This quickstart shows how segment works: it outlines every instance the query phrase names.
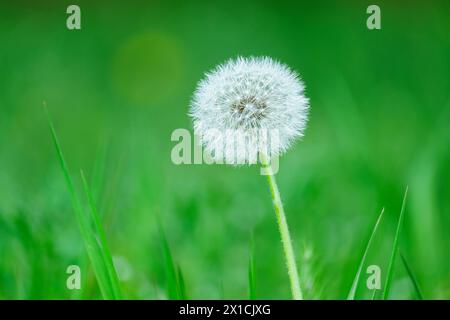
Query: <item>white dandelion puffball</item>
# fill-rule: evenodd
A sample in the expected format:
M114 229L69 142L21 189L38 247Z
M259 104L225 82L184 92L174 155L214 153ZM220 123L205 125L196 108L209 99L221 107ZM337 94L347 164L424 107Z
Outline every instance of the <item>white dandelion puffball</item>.
M228 61L209 72L199 84L192 100L190 114L193 119L195 135L199 137L202 145L210 154L213 160L218 161L224 160L227 164L247 164L256 163L256 157L258 153L263 154L268 157L278 156L287 150L297 138L302 137L306 125L308 112L308 100L304 94L304 86L298 75L288 67L268 57L245 58L239 57Z

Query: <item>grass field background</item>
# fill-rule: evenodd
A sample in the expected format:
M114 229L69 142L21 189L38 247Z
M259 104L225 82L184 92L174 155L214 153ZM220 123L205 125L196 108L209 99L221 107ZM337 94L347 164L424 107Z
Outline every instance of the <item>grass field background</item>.
M79 171L84 170L120 279L123 297L131 299L159 299L183 297L205 299L243 299L249 297L249 260L254 262L254 297L264 299L290 299L289 283L268 188L257 167L236 168L220 165L174 165L170 159L172 130L193 127L187 114L193 90L206 71L234 56L267 55L286 63L302 75L311 104L309 124L304 137L281 160L277 177L293 239L306 298L316 299L346 299L372 229L383 207L385 214L368 255L356 298L370 298L372 294L365 286L367 265L380 265L384 282L405 188L409 187L399 247L411 268L426 299L450 299L450 124L450 7L448 1L376 1L381 8L382 30L368 30L366 8L372 2L360 1L303 3L291 1L207 2L148 2L80 1L82 30L69 31L66 27L68 1L0 2L0 299L90 299L102 297L79 230L43 106L45 100L82 207L88 208ZM397 256L390 298L417 299L412 280ZM66 267L79 264L82 274L82 291L66 289ZM183 276L185 296L174 294L173 271Z

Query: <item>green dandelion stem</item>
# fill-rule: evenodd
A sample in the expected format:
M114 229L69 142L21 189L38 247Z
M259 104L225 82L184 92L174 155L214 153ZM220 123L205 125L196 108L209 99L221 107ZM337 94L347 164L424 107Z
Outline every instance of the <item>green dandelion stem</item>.
M261 156L262 164L266 174L269 185L274 207L284 252L291 288L292 296L294 300L302 300L303 296L300 284L294 251L285 213L281 199L275 176L271 167L268 163L269 163L265 157Z

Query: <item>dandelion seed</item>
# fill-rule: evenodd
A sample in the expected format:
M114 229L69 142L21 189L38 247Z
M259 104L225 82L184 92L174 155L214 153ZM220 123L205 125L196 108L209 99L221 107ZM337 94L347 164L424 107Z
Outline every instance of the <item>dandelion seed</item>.
M249 58L241 58L230 60L224 64L217 67L209 73L200 82L192 100L190 114L193 119L195 134L200 137L204 148L212 154L224 154L216 151L225 149L221 139L217 139L217 132L223 133L227 132L238 133L242 139L246 148L228 148L224 155L225 159L232 159L229 164L251 163L252 155L260 153L269 158L280 155L286 151L296 139L303 136L307 120L308 108L308 100L304 94L304 86L298 75L286 66L267 57ZM276 130L278 135L278 143L266 145L256 142L254 138L259 136L261 131L270 132ZM233 138L226 135L225 139ZM230 152L235 154L226 154Z

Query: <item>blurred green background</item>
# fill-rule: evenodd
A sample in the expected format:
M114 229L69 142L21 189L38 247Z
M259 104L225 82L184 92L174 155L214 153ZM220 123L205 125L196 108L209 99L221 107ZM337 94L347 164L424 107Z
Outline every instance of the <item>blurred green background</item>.
M399 247L407 258L427 299L450 299L450 186L450 63L450 5L448 1L376 1L381 8L382 30L368 30L366 8L372 1L321 1L309 4L291 1L212 1L146 2L76 1L81 9L81 30L66 29L66 8L73 1L1 1L0 12L0 298L48 299L101 298L88 260L50 134L42 104L46 101L74 181L80 187L79 168L84 170L92 186L126 299L163 299L169 297L158 220L164 229L174 260L183 272L188 298L209 299L247 299L250 243L253 234L257 299L290 299L289 283L268 188L257 167L234 168L221 165L174 165L170 160L172 130L193 127L187 114L192 93L205 72L233 56L268 55L285 63L302 74L311 103L310 120L305 136L281 159L278 180L296 250L306 297L313 299L344 299L347 295L368 238L379 212L385 207L385 217L367 261L386 270L404 190L409 186L404 227ZM415 298L413 288L402 264L397 260L391 298ZM71 291L66 288L66 268L73 263L82 269L82 291ZM358 290L359 298L370 298L371 292L362 285Z

